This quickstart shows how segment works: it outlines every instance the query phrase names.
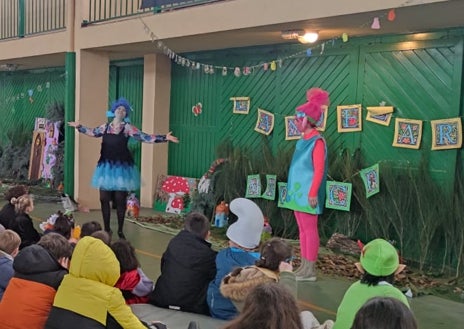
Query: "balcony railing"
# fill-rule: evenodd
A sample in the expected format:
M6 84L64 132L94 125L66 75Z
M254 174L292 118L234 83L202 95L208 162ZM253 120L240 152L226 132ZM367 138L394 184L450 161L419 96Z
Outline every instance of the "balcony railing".
M29 35L63 29L66 27L66 0L2 0L0 3L0 40L14 38L23 37Z
M83 18L83 25L111 20L119 18L126 17L149 12L157 13L169 10L174 10L187 7L225 0L88 0L88 16Z
M25 37L24 36L64 29L66 28L66 0L0 0L0 40ZM93 23L106 21L150 12L157 13L226 0L80 0L75 3L82 6L83 10L82 25L87 25Z

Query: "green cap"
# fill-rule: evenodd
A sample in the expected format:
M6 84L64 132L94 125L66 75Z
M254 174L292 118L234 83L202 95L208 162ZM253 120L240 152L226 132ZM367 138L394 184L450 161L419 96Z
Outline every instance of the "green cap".
M398 269L399 263L399 258L398 253L391 243L383 239L375 239L370 242L364 246L361 253L360 262L365 271L372 275L377 276L388 276L394 273Z

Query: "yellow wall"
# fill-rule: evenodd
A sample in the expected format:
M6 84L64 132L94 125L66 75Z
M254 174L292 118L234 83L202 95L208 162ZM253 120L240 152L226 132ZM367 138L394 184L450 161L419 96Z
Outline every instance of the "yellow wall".
M143 119L142 126L142 131L151 131L160 134L168 133L169 123L170 93L171 77L170 78L171 62L166 56L158 54L151 54L144 57ZM140 200L142 206L149 207L153 206L153 196L155 191L158 174L167 174L168 164L167 152L170 143L159 143L154 145L150 144L142 143L141 172L141 180L142 182Z
M83 50L79 50L76 55L76 121L85 126L94 128L106 122L106 111L108 103L109 78L109 58L107 54ZM79 134L76 130L75 159L75 198L82 206L89 207L93 209L100 207L98 190L92 189L90 185L92 174L99 157L101 140L100 138L94 138Z

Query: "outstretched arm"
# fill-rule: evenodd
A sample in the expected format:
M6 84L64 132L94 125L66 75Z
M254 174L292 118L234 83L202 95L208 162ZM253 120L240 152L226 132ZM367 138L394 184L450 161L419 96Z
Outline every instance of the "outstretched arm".
M68 122L68 125L77 129L79 132L91 137L101 137L104 133L106 126L105 124L95 128L89 128L82 125L77 122Z
M171 132L165 135L147 134L143 132L134 126L129 124L126 124L125 133L139 141L149 143L171 142L178 143L179 141L177 137L173 136Z

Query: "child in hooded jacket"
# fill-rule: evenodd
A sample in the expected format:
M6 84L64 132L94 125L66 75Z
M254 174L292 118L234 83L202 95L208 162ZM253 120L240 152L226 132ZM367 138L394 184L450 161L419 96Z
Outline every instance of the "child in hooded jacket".
M293 247L287 242L280 238L273 238L262 243L260 247L260 258L256 261L254 266L249 266L236 269L223 278L220 288L221 293L225 297L230 298L237 310L242 313L244 307L244 303L247 297L254 288L265 283L277 283L285 287L293 296L296 300L297 294L297 288L296 279L291 262L293 255ZM321 326L318 321L310 311L303 311L300 315L302 324L304 329L329 329L333 326L333 321L329 320Z
M292 258L293 251L293 247L283 240L279 238L273 238L261 244L260 250L260 258L255 261L255 265L237 268L223 278L220 287L220 291L224 297L231 299L237 310L241 312L243 308L243 303L246 297L250 293L251 289L260 284L268 282L278 282L288 287L293 296L296 297L296 279L291 267L288 271L281 263L290 263Z
M79 329L83 328L90 329L121 329L145 329L146 327L133 313L127 304L120 290L114 286L120 277L120 265L113 251L101 240L87 236L78 241L74 250L69 272L64 278L56 294L53 305L45 325L45 329Z
M259 245L264 224L264 217L261 210L253 201L243 198L236 198L230 204L230 211L238 217L237 221L230 225L225 235L229 238L229 247L222 250L216 255L216 267L217 271L214 279L209 285L207 293L207 302L212 317L227 320L234 318L237 314L237 309L230 300L222 295L220 291L220 287L223 277L232 271L235 267L239 267L253 265L259 257L259 253L254 251Z
M69 242L61 235L54 233L49 233L41 238L38 243L24 248L19 253L14 259L13 266L15 272L6 289L0 305L0 328L17 329L29 328L30 329L43 329L54 300L56 292L66 273L70 258L72 254L72 248Z

